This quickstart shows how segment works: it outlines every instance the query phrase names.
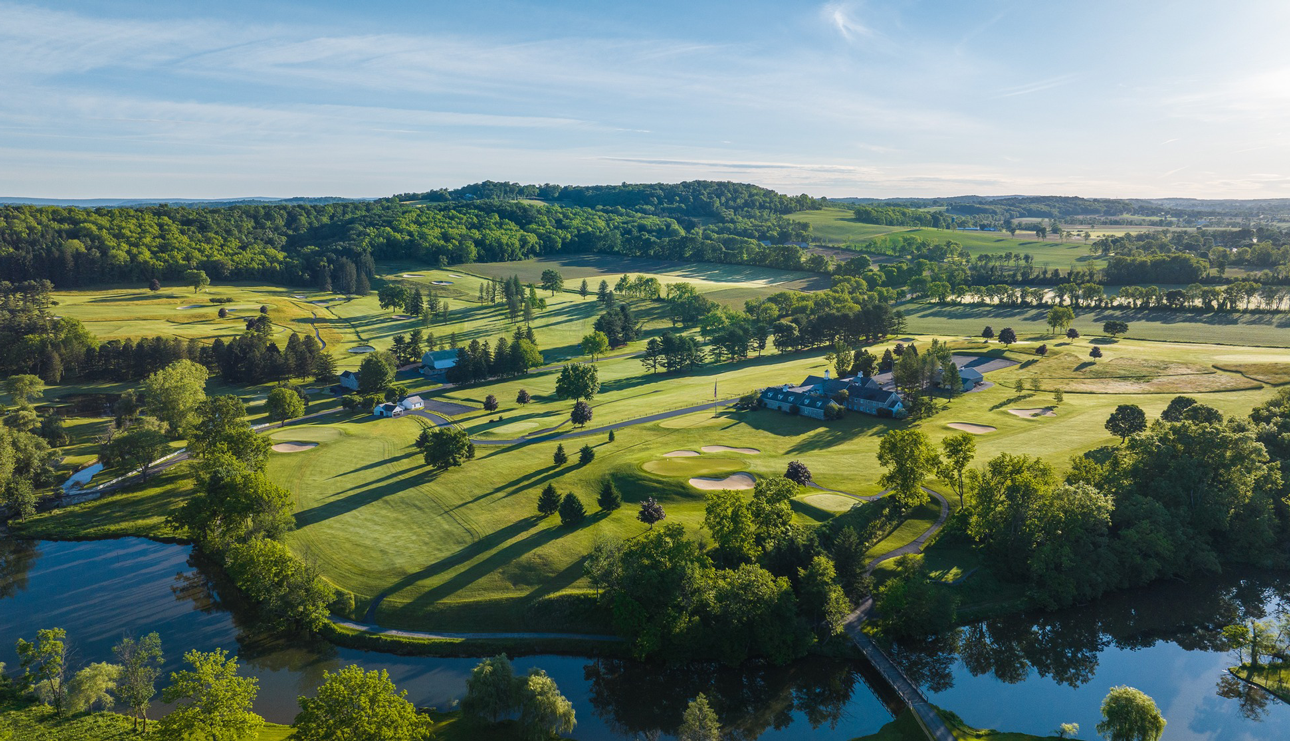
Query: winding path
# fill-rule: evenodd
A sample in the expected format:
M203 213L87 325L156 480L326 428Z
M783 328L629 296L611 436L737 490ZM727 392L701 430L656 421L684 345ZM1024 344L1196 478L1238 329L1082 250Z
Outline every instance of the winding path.
M614 642L620 642L624 639L618 636L591 634L566 633L526 632L426 632L389 629L367 623L363 623L333 618L332 622L337 626L369 634L403 638L432 640L436 639L455 640L528 639L571 640Z

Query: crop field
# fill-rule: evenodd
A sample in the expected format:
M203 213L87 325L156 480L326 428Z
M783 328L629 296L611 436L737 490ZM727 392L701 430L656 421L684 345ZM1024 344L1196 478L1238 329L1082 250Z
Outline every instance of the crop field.
M883 226L862 223L855 220L849 209L823 209L818 211L805 211L791 214L789 218L812 223L812 240L832 244L858 244L886 235L907 235L921 237L935 242L956 241L963 245L971 255L1016 253L1033 255L1035 266L1066 270L1072 267L1084 268L1103 264L1104 260L1089 253L1089 244L1080 238L1066 241L1014 238L1005 233Z
M1078 311L1073 326L1083 335L1099 335L1106 320L1120 320L1129 324L1128 338L1147 340L1272 347L1290 347L1290 313L1206 313L1190 311L1113 309L1087 309ZM1019 334L1047 336L1046 308L1003 307L985 304L964 305L925 303L910 303L900 307L907 319L909 332L977 337L986 324L997 333L1001 328L1010 326Z

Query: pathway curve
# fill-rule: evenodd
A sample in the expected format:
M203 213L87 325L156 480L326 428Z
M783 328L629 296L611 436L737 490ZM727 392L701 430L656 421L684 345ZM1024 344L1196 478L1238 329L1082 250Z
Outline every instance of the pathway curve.
M402 638L421 639L481 640L500 639L548 639L617 642L622 641L622 637L609 635L569 633L521 632L426 632L389 629L367 623L363 623L333 618L332 622L337 626L359 631L364 633Z
M312 326L315 332L316 338L319 342L321 346L321 349L326 349L327 345L326 341L322 338L317 325L318 319L317 311L311 310L313 318Z
M874 601L871 595L865 598L845 620L844 628L848 635L874 667L897 693L913 713L924 733L933 741L954 741L954 735L921 691L869 636L863 630L863 624L873 615ZM940 502L941 510L936 522L923 533L909 543L870 561L866 569L866 575L870 575L879 564L904 555L921 552L924 545L943 527L949 516L949 503L942 494L923 486L923 490ZM885 490L878 497L889 493Z

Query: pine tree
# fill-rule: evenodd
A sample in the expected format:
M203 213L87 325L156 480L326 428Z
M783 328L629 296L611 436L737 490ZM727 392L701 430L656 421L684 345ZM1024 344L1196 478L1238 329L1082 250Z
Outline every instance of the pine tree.
M607 441L611 443L615 441L615 432L611 429L608 433Z
M598 506L603 510L608 511L613 511L621 507L622 503L622 498L611 478L606 478L602 485L597 501Z
M537 508L540 515L546 517L556 513L561 504L561 499L553 484L548 484L542 491L539 496L537 503Z
M585 465L593 461L595 456L595 450L589 445L584 445L579 452L579 463Z
M360 271L357 276L356 281L356 286L355 291L357 295L364 296L369 295L371 291L370 282L368 277L365 273Z
M581 501L576 495L570 493L565 495L559 506L559 515L561 520L561 524L565 526L572 526L578 524L585 518L586 512L585 508Z
M558 444L557 448L553 456L554 465L559 466L563 465L569 460L562 444Z
M588 296L589 292L589 288L586 279L583 279L580 287L579 292L580 296L584 299Z

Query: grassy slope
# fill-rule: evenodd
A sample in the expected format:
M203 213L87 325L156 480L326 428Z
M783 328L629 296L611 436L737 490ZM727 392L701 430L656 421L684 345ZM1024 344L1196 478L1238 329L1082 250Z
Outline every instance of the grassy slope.
M175 537L175 532L165 524L165 519L179 507L192 490L193 482L185 463L153 476L145 485L132 487L84 504L40 513L24 522L11 522L10 527L24 536L50 538L106 538L136 535L158 538Z
M425 469L411 445L421 427L418 419L380 420L336 416L271 432L276 439L320 441L312 452L273 455L269 472L298 496L301 528L289 538L293 546L316 560L329 578L364 599L387 593L378 619L389 625L448 629L593 628L596 621L582 611L581 559L600 532L629 538L645 528L634 520L634 503L648 494L661 498L671 519L696 530L702 518L702 495L684 480L695 471L669 468L718 465L725 473L737 467L760 476L780 475L789 460L803 460L823 486L857 494L877 493L879 435L893 424L858 414L828 425L768 411L738 414L701 413L619 430L614 444L599 435L565 444L571 456L585 441L596 447L596 460L588 466L550 464L555 442L480 447L477 460L439 475ZM1005 451L1041 455L1063 470L1071 455L1115 442L1102 428L1107 416L1118 403L1138 403L1153 417L1167 404L1171 394L1068 393L1053 417L1022 419L1007 409L1052 406L1051 392L1013 392L1014 379L1039 376L1046 387L1077 371L1059 356L1037 362L1021 348L1010 354L1030 364L989 374L997 386L959 398L921 426L935 442L953 432L948 422L972 422L997 428L977 439L981 461ZM176 472L158 478L147 488L35 518L23 530L32 535L167 534L160 520L182 497L186 480ZM631 376L630 360L603 362L607 388L596 402L597 423L651 413L666 406L706 401L711 391L711 377ZM1231 355L1231 348L1122 341L1105 347L1107 356L1096 369L1110 368L1125 357L1134 372L1169 372ZM823 359L808 353L720 368L722 389L801 377L824 370ZM564 413L569 403L546 400L552 375L524 379L539 398L531 410L516 411L512 382L455 391L459 398L497 392L507 424L531 414L538 420ZM594 514L573 531L533 516L537 494L548 482L579 495ZM1243 414L1271 392L1263 388L1196 395L1227 413ZM974 566L972 552L938 545L929 552L928 561L951 581ZM758 455L721 454L663 464L665 452L713 444L761 449ZM612 476L628 500L625 509L608 516L595 512L594 497L604 476ZM1014 598L979 572L963 585L967 602ZM876 547L875 554L891 550L919 534L913 522ZM808 524L828 517L819 507L801 506L798 521ZM1251 349L1241 355L1275 360L1275 352ZM488 427L478 414L464 416L467 427ZM1182 381L1213 376L1245 378L1217 372L1201 376L1177 376ZM652 474L645 464L669 466Z
M1073 326L1084 336L1099 335L1104 321L1116 319L1130 323L1128 337L1147 340L1275 347L1290 347L1290 314L1207 314L1198 312L1110 309L1079 310ZM915 303L902 306L911 332L977 336L985 325L990 325L996 332L1009 325L1020 334L1046 334L1046 308L1012 308L989 305L968 305Z

